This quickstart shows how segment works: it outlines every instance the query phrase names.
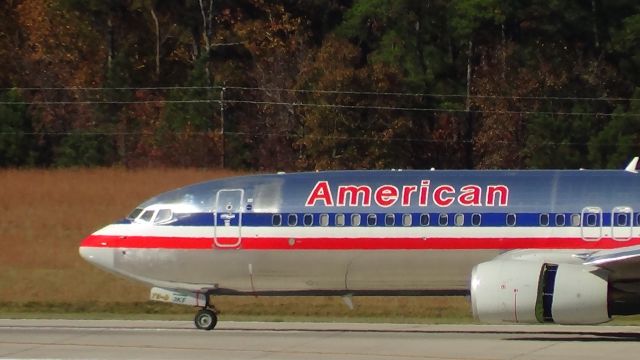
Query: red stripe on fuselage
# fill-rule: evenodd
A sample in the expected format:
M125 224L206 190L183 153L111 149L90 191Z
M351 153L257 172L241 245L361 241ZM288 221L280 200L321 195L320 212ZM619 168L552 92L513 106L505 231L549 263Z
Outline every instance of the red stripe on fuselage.
M127 236L91 235L84 239L80 246L85 247L125 248L170 249L211 249L213 246L213 238L172 237Z
M502 250L525 249L612 249L640 244L640 238L634 238L624 241L620 241L609 238L605 238L595 241L586 241L581 238L470 238L373 238L369 237L351 238L313 238L247 237L242 239L240 246L230 249L259 250L472 250L491 249ZM82 247L124 248L196 250L201 249L229 249L229 247L218 248L211 238L137 236L117 236L91 235L81 242ZM236 244L238 238L218 238L217 244Z

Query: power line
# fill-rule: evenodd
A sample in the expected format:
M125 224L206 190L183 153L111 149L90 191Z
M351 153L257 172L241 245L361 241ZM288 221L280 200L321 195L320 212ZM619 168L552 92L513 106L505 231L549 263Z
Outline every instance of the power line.
M624 113L620 114L589 112L561 112L539 111L526 111L504 110L469 110L461 109L439 108L402 107L367 105L353 105L331 104L297 103L266 101L229 100L228 100L228 102L264 105L280 105L291 106L314 107L327 108L350 109L360 109L410 111L425 112L469 113L484 114L482 113L515 115L555 115L578 116L607 116L605 117L620 116L627 117L640 116L640 113Z
M226 87L227 89L250 90L301 93L341 94L350 95L390 96L415 97L456 98L464 99L467 98L490 99L508 99L531 100L577 100L600 101L617 101L640 100L640 99L630 98L608 97L582 97L530 96L493 95L481 95L451 94L425 93L386 92L359 91L347 90L319 90L297 89L273 88L249 87Z
M426 139L395 137L351 136L325 135L302 134L286 133L261 133L230 131L225 131L225 135L240 137L273 137L288 138L311 139L323 139L353 141L381 141L425 143L430 143L441 144L445 143L452 144L465 144L474 143L474 140ZM62 131L58 132L0 132L0 136L72 136L97 136L101 135L108 136L156 136L157 134L145 131L137 132L109 131ZM537 142L536 145L543 146L565 146L588 145L588 142ZM180 131L171 133L177 135L194 135L207 136L220 133L199 131L187 132ZM521 142L501 140L491 141L498 144L521 144ZM618 143L598 143L604 145L618 145Z
M196 99L194 100L122 100L124 101L116 100L107 101L97 100L84 100L62 101L48 101L46 100L42 101L38 100L32 101L0 101L0 105L106 105L110 104L119 105L144 104L182 103L218 103L223 100L213 99ZM224 100L226 102L231 100Z
M0 105L109 105L157 104L170 104L175 103L180 104L233 103L242 104L267 105L297 107L305 107L347 109L372 110L404 111L419 112L444 113L463 113L486 114L519 115L543 115L566 116L592 116L611 117L615 116L626 117L635 117L640 116L640 113L615 113L589 112L543 111L521 110L471 110L447 108L433 108L365 105L353 105L292 102L268 101L240 100L236 99L196 99L192 100L142 100L120 101L95 101L91 100L67 101L0 101Z
M272 87L221 86L217 85L209 86L170 86L148 87L32 87L0 88L0 91L16 90L21 91L120 91L153 90L165 91L170 90L229 90L296 93L309 94L357 95L378 96L417 97L448 98L455 98L464 99L468 98L487 99L537 100L564 101L562 100L577 101L604 101L608 102L623 101L638 101L640 98L604 97L553 96L524 96L502 95L478 95L427 93L397 92L387 92L344 90L295 89Z

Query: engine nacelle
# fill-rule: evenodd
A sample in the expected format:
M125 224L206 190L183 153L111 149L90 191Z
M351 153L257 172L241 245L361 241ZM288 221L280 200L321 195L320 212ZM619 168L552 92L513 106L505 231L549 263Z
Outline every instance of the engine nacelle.
M590 266L571 264L552 264L513 260L496 260L479 264L473 269L471 283L471 298L474 317L481 322L494 323L506 322L521 323L552 322L560 324L596 324L611 320L608 310L608 275L605 270Z

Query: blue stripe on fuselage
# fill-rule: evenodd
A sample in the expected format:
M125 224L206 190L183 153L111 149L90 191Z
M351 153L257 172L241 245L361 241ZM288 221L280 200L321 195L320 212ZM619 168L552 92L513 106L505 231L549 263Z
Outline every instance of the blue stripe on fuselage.
M415 213L352 213L341 212L337 213L312 213L313 220L310 225L305 224L305 216L311 213L242 213L242 227L262 227L273 226L273 215L281 215L281 226L336 226L336 215L340 214L344 215L344 226L352 226L352 214L360 214L360 227L376 226L381 227L394 226L403 227L403 215L411 214L411 226L456 226L505 227L515 226L520 227L572 227L572 216L581 214L575 213L442 213L435 212ZM190 214L177 214L175 220L164 225L177 226L214 226L214 213L192 213ZM611 213L602 213L602 227L609 227L612 223ZM370 214L376 214L376 225L369 225L366 220ZM549 225L541 225L540 220L541 214L546 214L549 218ZM234 214L233 218L229 220L229 225L237 226L240 217ZM515 225L506 224L509 214L514 214L516 218ZM291 214L296 214L297 220L296 225L289 225L288 221ZM556 215L564 215L564 225L556 225ZM482 217L479 225L472 224L472 217L478 214ZM429 215L429 224L425 225L420 221L423 215ZM440 221L440 214L447 214L447 223L442 225ZM390 214L394 214L393 225L389 225L386 217ZM328 225L321 225L321 215L328 217ZM456 216L463 215L463 225L456 224ZM639 226L640 217L636 215L633 219L633 226ZM117 224L128 224L131 220L124 219ZM598 226L587 226L585 218L581 218L585 228ZM224 220L218 215L218 224L223 224ZM599 217L596 223L600 222Z

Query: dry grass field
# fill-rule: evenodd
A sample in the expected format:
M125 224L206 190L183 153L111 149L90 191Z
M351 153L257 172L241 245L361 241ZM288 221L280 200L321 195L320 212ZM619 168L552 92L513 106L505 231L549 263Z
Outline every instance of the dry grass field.
M186 169L166 169L128 170L117 168L102 169L20 170L0 170L0 315L15 312L143 312L192 313L190 308L151 305L147 303L148 288L104 272L85 263L78 255L78 245L82 238L99 228L124 216L138 204L148 198L161 192L199 181L232 175L229 171ZM355 298L355 311L349 311L338 298L325 297L311 298L219 297L215 304L226 314L240 316L295 316L336 318L349 317L365 317L379 319L428 319L425 321L448 321L452 319L469 319L469 306L464 298Z
M123 217L142 201L161 192L187 184L231 174L227 172L192 170L150 170L130 171L122 169L76 169L72 170L0 170L0 301L42 301L69 302L81 300L90 301L139 301L146 298L146 290L128 281L123 281L88 265L78 256L78 246L83 237L111 222Z

